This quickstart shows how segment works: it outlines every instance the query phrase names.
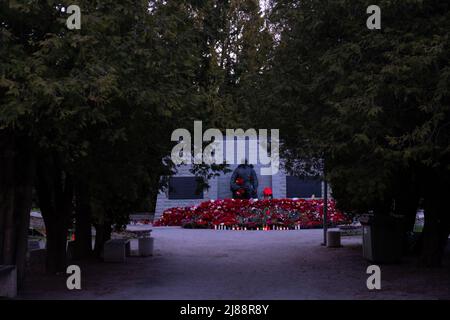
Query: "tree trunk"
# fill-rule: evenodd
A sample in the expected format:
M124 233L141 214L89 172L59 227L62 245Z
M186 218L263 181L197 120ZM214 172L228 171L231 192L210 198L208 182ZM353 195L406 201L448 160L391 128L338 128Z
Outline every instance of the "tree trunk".
M0 161L1 166L0 177L0 186L1 190L0 197L0 251L0 264L15 264L15 245L14 210L15 196L14 175L15 145L13 136L4 132L1 137L1 145L2 149Z
M425 222L423 231L423 235L421 253L419 264L423 266L429 267L433 267L440 266L442 262L442 258L445 247L446 246L449 233L444 227L441 222L437 215L429 211L425 211Z
M96 229L95 246L94 252L97 257L100 257L103 250L104 243L110 239L111 239L111 233L112 231L111 224L108 219L104 219L104 223L96 224L95 227Z
M0 175L0 264L16 265L18 274L18 284L21 288L24 279L26 263L26 255L28 247L28 233L31 207L32 203L33 180L34 174L34 161L32 149L32 144L28 137L16 137L11 134L6 134L2 131L0 146L3 152L0 158L0 165L2 169Z
M404 216L404 220L403 229L404 230L402 248L403 246L403 253L406 254L413 252L415 248L411 244L411 240L410 236L414 229L415 222L416 220L416 216L419 204L419 195L410 189L398 195L396 199L395 212L396 214Z
M438 175L430 182L429 186L435 185L438 187L427 189L430 191L425 195L424 211L425 219L422 237L422 246L421 255L419 259L419 264L424 266L431 267L441 266L442 258L446 245L447 245L450 228L450 220L446 201L448 197L449 190L449 186L445 187L445 181L442 181Z
M78 182L76 186L75 195L75 204L76 202L75 211L75 246L74 259L83 259L88 258L92 256L92 242L91 219L91 209L89 192L88 185L81 182Z
M40 158L38 164L37 189L39 204L44 220L46 228L47 244L46 268L49 273L65 272L67 251L67 236L69 223L73 208L73 185L71 177L62 169L61 165L56 156Z
M46 271L51 274L65 272L66 265L67 249L66 247L67 243L67 225L64 220L60 218L55 218L54 217L45 219L46 228L47 236L47 246L46 267Z
M15 260L17 267L19 289L22 285L25 277L26 261L26 257L28 249L28 233L30 222L30 213L32 206L32 200L35 171L35 162L31 142L27 140L23 142L19 148L19 152L16 161L15 184L15 195L14 212L16 223L16 247Z

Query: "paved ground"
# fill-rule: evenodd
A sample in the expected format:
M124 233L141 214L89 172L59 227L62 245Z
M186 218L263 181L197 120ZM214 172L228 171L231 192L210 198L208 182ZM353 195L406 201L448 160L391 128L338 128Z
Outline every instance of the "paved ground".
M437 270L418 269L411 263L381 266L382 274L382 291L369 291L366 286L366 269L369 264L361 257L361 237L343 237L343 248L333 249L320 246L322 230L276 231L235 231L189 230L177 228L155 228L152 235L155 239L155 256L146 258L130 257L126 264L108 264L97 262L82 265L82 291L70 291L65 288L65 275L51 277L38 274L29 276L21 298L30 299L213 299L450 299L450 254L446 259L446 266Z

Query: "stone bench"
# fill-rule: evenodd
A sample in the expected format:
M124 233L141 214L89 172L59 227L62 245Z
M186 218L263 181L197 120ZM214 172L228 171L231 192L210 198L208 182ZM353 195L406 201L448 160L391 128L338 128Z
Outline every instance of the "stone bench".
M359 224L350 224L346 225L338 225L339 230L341 231L341 235L343 236L347 236L362 235L362 226Z
M328 230L327 233L327 246L331 248L337 248L341 247L341 232L338 230Z
M131 255L130 240L128 239L111 239L104 244L103 259L106 262L125 262L127 257Z
M135 239L137 239L138 243L138 250L137 255L143 257L152 256L153 254L153 246L154 240L151 236L152 229L139 227L140 226L130 226L127 228L127 232L133 234Z
M0 297L15 298L17 295L17 271L16 266L12 265L0 265Z
M154 238L148 237L143 237L138 239L139 255L144 257L147 256L152 256L153 254L153 242Z

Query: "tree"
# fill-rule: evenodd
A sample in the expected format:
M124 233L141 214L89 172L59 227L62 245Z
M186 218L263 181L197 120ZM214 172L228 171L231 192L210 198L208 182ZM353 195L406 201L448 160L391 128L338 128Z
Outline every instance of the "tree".
M6 152L2 156L2 168L18 168L14 170L2 172L2 202L1 219L2 243L6 249L4 262L20 264L19 271L23 270L24 256L16 258L16 249L11 239L20 239L22 253L26 251L26 239L32 188L37 188L38 200L46 224L47 240L47 269L51 272L65 271L67 229L70 225L75 211L78 238L76 251L78 256L89 255L91 221L96 219L102 229L97 231L100 236L115 223L119 225L125 222L132 207L152 193L156 195L160 175L170 170L170 165L162 163L161 159L170 152L170 132L188 121L176 114L194 110L199 91L195 89L195 72L198 65L197 33L184 3L169 5L155 1L154 11L148 12L147 1L126 1L119 4L106 1L87 1L79 3L82 10L82 27L80 31L66 30L64 8L54 0L31 4L7 4L2 12L1 21L2 49L2 70L0 98L2 103L1 140ZM19 215L25 220L20 223L20 233L11 226ZM16 196L18 205L13 205ZM104 238L99 243L101 248Z
M439 1L382 1L378 4L382 9L382 30L367 30L365 11L370 2L341 1L273 1L272 6L272 23L279 32L279 41L271 69L266 78L266 92L272 92L264 98L270 107L262 121L284 115L278 122L284 136L285 156L292 159L304 156L323 156L327 167L327 177L333 187L333 194L341 208L347 211L361 213L372 211L378 214L398 213L408 217L408 227L412 229L415 213L422 198L425 211L424 246L421 260L428 265L437 265L450 230L449 215L445 206L445 197L449 189L448 128L449 106L448 93L449 47L448 36L449 6Z
M91 256L91 225L95 224L97 233L95 253L99 254L105 241L109 238L113 226L120 227L127 222L128 214L136 208L149 208L161 186L160 177L174 173L173 163L163 160L171 151L170 135L175 128L191 126L193 119L208 119L210 123L224 128L230 108L226 105L227 97L219 92L225 78L214 78L225 73L225 67L215 59L218 40L223 34L211 18L215 9L208 4L191 1L172 2L156 1L81 1L81 30L68 30L65 24L67 17L64 6L56 1L48 0L34 3L5 2L0 15L2 44L0 88L0 141L3 152L0 159L3 170L0 175L1 198L0 223L2 254L1 262L17 264L23 276L31 196L34 187L46 225L47 241L47 270L52 273L65 271L67 230L74 222L76 232L75 259ZM256 1L247 1L243 12L251 12L252 20L258 22ZM199 173L209 175L208 168L201 167ZM258 69L253 66L242 68L242 72ZM222 56L229 59L238 51ZM243 26L234 37L242 35Z

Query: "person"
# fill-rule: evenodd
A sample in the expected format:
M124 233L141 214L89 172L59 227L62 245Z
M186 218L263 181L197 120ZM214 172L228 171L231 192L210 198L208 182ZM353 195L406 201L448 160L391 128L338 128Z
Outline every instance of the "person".
M244 164L240 164L234 171L231 177L230 184L230 188L232 192L234 199L244 199L257 198L258 180L256 173L253 167L250 163L249 165L247 160L245 160Z

